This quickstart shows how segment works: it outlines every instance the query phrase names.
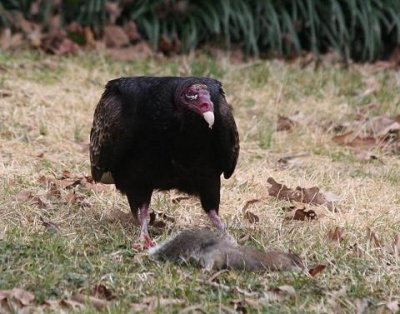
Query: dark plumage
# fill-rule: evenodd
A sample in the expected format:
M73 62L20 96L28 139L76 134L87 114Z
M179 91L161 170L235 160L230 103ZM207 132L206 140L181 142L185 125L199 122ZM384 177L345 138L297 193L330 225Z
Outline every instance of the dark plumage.
M164 190L175 189L199 196L203 209L209 214L213 224L222 229L224 227L217 217L220 200L220 177L223 172L225 179L231 176L235 168L239 152L239 141L237 129L230 107L226 101L221 83L215 79L190 77L133 77L116 79L109 82L96 108L90 138L90 155L92 175L96 182L114 183L119 190L127 195L131 210L142 226L142 238L148 239L147 230L147 212L153 189Z

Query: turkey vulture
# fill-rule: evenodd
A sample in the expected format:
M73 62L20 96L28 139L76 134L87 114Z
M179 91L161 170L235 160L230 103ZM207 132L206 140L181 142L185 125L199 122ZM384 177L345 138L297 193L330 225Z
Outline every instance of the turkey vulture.
M93 123L90 136L90 156L92 177L97 182L115 185L118 190L127 195L131 211L141 226L140 238L145 247L153 246L147 228L148 210L153 190L165 190L174 189L199 196L203 208L216 228L220 230L225 228L218 216L220 197L220 177L223 172L225 178L229 178L235 170L239 152L239 137L230 105L227 103L221 83L214 79L198 77L124 77L107 82L104 92L95 110Z

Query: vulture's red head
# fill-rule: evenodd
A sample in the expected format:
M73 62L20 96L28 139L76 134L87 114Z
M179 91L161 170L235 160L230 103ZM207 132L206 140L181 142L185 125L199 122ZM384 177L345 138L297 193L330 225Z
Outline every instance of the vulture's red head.
M180 91L179 96L179 101L181 106L198 114L204 118L208 124L209 127L212 128L214 121L214 105L211 98L207 85L203 84L197 83L184 88Z

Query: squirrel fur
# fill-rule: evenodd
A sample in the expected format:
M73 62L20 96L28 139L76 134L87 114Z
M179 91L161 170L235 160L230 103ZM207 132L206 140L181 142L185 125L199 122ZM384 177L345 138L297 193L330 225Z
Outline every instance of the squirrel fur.
M257 272L264 271L300 271L303 267L303 263L299 256L289 253L273 250L265 252L256 249L238 245L232 236L226 233L220 233L205 229L198 229L194 230L185 230L177 234L177 235L154 247L149 250L150 257L157 260L177 261L181 260L188 261L194 261L198 263L207 270L234 269Z

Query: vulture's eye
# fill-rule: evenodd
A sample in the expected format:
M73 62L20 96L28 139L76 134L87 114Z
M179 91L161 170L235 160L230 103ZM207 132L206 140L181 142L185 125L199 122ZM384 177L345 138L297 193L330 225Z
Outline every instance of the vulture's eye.
M189 94L185 94L185 98L189 100L197 100L198 96L198 94L191 95Z

